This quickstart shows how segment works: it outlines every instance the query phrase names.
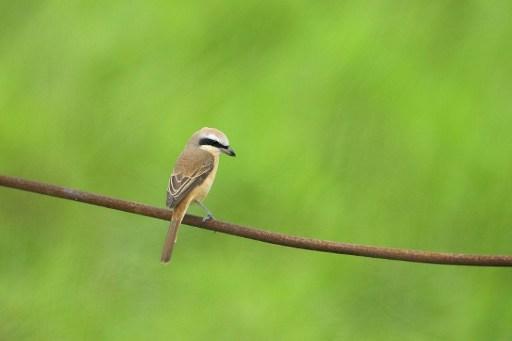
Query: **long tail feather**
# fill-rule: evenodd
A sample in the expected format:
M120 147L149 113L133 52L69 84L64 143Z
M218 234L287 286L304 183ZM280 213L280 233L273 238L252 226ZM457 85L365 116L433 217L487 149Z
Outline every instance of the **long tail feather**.
M161 258L162 263L167 263L170 261L173 249L176 242L178 229L184 216L188 205L179 204L174 210L173 213L166 238L163 248Z

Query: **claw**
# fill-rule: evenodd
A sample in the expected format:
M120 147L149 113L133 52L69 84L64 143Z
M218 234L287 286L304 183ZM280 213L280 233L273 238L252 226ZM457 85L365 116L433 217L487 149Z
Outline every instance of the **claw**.
M213 220L214 219L213 215L209 213L209 214L202 219L203 222L205 222L209 220Z

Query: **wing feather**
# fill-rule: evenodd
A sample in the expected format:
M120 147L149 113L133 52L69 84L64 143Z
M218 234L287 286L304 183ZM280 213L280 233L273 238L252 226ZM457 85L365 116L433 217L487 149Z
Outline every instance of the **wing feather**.
M208 153L196 155L192 158L186 154L183 155L178 159L177 164L169 180L167 192L167 207L173 208L194 188L203 182L214 168L214 164L213 157Z

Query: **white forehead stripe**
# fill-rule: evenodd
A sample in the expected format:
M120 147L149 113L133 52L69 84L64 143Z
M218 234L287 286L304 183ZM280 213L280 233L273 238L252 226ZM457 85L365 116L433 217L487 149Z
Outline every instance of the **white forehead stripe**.
M219 139L220 138L216 135L209 133L211 134L207 134L205 137L212 140L219 142L220 142Z
M229 145L229 142L226 137L225 141L221 141L220 137L217 135L210 133L205 136L205 137L212 140L219 142L219 143Z

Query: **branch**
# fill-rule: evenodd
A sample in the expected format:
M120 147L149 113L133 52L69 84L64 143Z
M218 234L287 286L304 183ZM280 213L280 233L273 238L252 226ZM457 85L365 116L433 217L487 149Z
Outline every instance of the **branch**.
M190 215L186 215L182 223L205 229L284 246L325 252L402 261L425 263L459 265L512 267L512 255L487 255L447 253L380 247L356 244L344 243L293 236L275 232L271 232L215 220L203 222L201 217ZM159 208L139 203L117 199L105 196L14 177L0 175L0 185L41 194L67 199L137 214L169 221L172 212L165 208Z

